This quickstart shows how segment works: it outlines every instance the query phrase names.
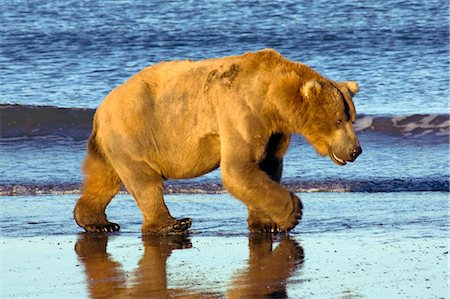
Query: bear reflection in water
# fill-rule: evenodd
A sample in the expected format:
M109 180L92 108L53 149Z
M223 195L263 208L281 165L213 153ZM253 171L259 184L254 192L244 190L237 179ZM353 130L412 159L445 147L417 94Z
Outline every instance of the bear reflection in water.
M147 236L143 237L144 252L131 276L123 268L121 263L114 260L107 251L108 235L101 233L97 234L88 233L79 235L75 250L84 268L87 279L90 298L128 298L132 297L147 298L215 298L224 297L226 291L226 298L251 298L258 297L283 298L287 297L286 288L287 281L296 269L302 265L304 258L303 249L298 243L288 237L282 238L277 247L274 250L271 236L253 236L249 238L249 257L246 269L237 271L230 280L219 287L222 291L212 290L212 287L201 281L184 283L184 288L168 287L167 261L173 250L192 248L191 241L185 236ZM177 283L177 275L170 275L171 285L181 285L187 279L184 275ZM202 271L202 269L191 268L191 272Z

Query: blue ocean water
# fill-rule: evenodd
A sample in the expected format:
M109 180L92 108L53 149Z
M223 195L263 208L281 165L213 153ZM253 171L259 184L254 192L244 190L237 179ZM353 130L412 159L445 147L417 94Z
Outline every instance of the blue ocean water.
M295 138L286 160L284 181L293 189L311 191L449 191L449 50L448 1L431 0L341 1L337 3L326 1L161 1L101 0L52 1L0 1L0 108L16 107L16 114L6 109L0 109L0 119L9 123L0 128L0 194L17 194L77 191L82 178L80 168L92 111L108 92L144 67L163 60L184 59L199 59L239 54L268 47L274 48L288 58L305 63L333 80L357 80L362 90L354 98L360 117L357 124L364 153L354 164L339 168L328 159L322 159L300 138ZM183 182L170 182L173 192L214 190L220 182L219 172L214 173L187 185ZM88 108L75 123L72 118L56 119L64 112L43 106L67 107L71 113L78 113L78 108Z
M110 90L144 67L162 60L185 59L199 59L236 54L268 47L274 48L290 59L304 62L334 80L357 80L362 87L356 99L359 113L371 114L448 113L449 83L449 50L448 1L434 0L339 1L335 3L327 1L223 1L219 0L197 1L164 1L98 0L54 1L0 0L0 11L0 103L8 103L95 108Z

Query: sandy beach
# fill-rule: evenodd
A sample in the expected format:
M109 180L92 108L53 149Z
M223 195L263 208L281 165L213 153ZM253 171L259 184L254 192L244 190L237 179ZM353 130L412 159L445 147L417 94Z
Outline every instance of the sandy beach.
M305 207L305 218L288 237L248 236L246 225L246 212L244 206L226 194L214 195L168 195L168 205L175 216L191 216L194 224L188 237L142 237L140 230L141 217L130 195L122 195L115 199L108 210L108 216L121 224L122 232L113 234L86 234L72 222L71 212L78 195L56 195L1 197L1 298L272 298L449 298L448 239L448 217L449 193L432 192L428 193L315 193L301 194Z

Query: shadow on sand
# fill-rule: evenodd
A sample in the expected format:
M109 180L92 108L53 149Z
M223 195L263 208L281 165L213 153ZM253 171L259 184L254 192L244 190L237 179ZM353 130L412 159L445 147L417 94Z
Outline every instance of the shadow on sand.
M127 298L131 297L152 298L221 298L225 296L229 298L287 298L286 285L293 272L302 266L304 258L303 248L296 241L286 237L281 239L274 250L271 236L249 236L249 257L245 266L236 271L228 281L223 282L223 288L217 291L199 286L185 286L185 288L174 288L168 287L167 278L167 261L173 250L192 248L189 237L177 236L162 237L148 236L143 237L144 252L133 272L132 278L124 271L121 263L114 260L107 251L108 235L104 234L83 233L79 235L75 248L76 253L84 268L88 284L88 291L91 298ZM172 282L176 275L170 278Z

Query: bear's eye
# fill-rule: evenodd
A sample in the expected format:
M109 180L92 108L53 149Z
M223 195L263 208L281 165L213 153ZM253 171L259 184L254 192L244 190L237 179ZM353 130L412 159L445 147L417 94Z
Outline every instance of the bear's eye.
M340 125L342 123L342 119L341 121L340 119L336 121L336 125Z

